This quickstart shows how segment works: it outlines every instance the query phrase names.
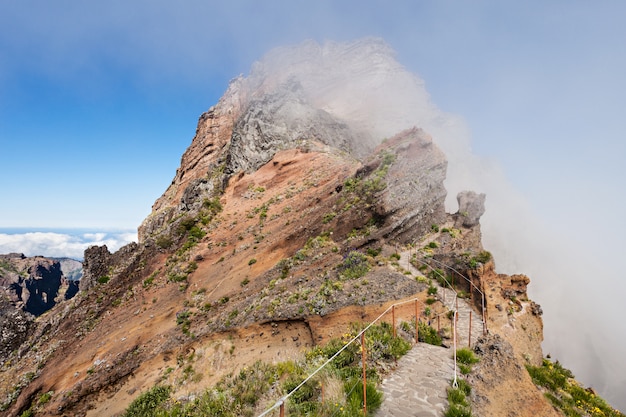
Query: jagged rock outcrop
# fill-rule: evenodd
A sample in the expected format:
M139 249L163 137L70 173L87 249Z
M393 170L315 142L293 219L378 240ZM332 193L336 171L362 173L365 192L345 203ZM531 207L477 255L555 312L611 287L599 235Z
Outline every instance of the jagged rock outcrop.
M34 317L30 314L21 310L14 308L13 304L2 294L0 294L0 366L4 364L10 353L17 350L31 335L34 325Z
M364 146L360 146L356 136L345 123L338 120L325 111L314 107L307 101L299 81L292 80L286 84L279 86L276 91L251 102L234 126L227 158L226 174L229 176L240 171L253 172L266 163L280 150L290 148L309 140L316 140L349 153L357 153L358 149L362 155L368 149Z
M457 196L459 208L457 216L457 227L461 227L470 228L479 224L480 218L485 213L485 203L486 195L483 193L479 194L472 191L462 191Z
M116 253L111 254L106 245L98 246L92 246L86 249L84 253L83 270L83 276L80 282L80 290L87 291L99 283L106 283L117 273L135 261L139 247L137 243L133 242L119 249Z
M404 116L394 119L386 90L392 83L396 89L404 89L406 83L414 83L412 76L407 78L404 71L394 58L393 50L381 39L370 38L347 44L328 43L322 46L310 40L295 48L278 48L254 64L249 76L234 78L220 101L200 117L194 139L182 157L180 166L166 192L155 203L151 214L138 229L139 242L147 242L158 235L169 235L176 226L175 221L184 215L197 213L204 198L211 198L220 193L229 177L239 170L248 172L266 162L279 150L290 147L302 140L317 140L337 148L348 150L355 156L363 157L387 136L410 127ZM394 84L402 78L400 85Z
M83 276L80 284L81 290L86 291L93 287L97 284L99 279L102 281L110 279L111 254L105 244L101 246L92 246L86 249L84 253L83 270Z
M147 242L151 236L159 234L169 234L172 220L177 216L198 207L204 196L210 197L216 187L220 191L224 181L223 173L226 161L226 156L225 152L230 143L233 125L247 105L248 90L244 86L244 80L242 76L231 81L227 90L218 103L200 116L198 122L195 135L190 145L182 156L180 165L170 185L162 196L153 205L152 212L142 223L138 229L139 243Z
M63 275L58 261L42 257L26 257L22 254L0 255L0 287L4 287L11 301L20 308L36 316L43 314L54 306L62 283Z
M390 166L385 180L386 186L380 197L376 207L377 215L387 217L387 225L383 230L383 234L386 239L392 239L404 243L410 243L415 237L420 235L430 228L432 224L441 222L445 216L444 200L447 194L443 184L445 179L447 163L445 156L433 142L431 137L421 129L412 128L393 137L379 147L384 151L393 151L395 160Z
M497 334L492 334L479 339L474 349L480 360L474 367L474 371L468 378L472 387L472 403L476 415L487 417L500 417L504 415L512 417L531 417L535 416L550 417L557 417L561 415L545 400L543 395L534 385L522 361L516 354L511 344Z

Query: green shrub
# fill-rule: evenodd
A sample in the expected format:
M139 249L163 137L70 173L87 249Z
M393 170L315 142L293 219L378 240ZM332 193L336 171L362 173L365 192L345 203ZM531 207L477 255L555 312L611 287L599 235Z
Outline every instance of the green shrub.
M472 415L471 410L466 407L455 404L450 404L448 409L444 412L444 416L447 417L472 417Z
M248 261L248 265L250 266L256 263L258 261L254 258L252 258Z
M462 391L465 395L465 396L469 396L471 393L471 385L464 379L457 379L458 389Z
M346 403L348 415L357 416L362 415L363 405L363 380L358 376L350 379L344 383L344 390L347 394ZM374 415L376 411L380 408L383 398L382 392L377 390L375 385L371 382L367 380L366 389L366 399L368 415Z
M330 359L332 357L344 347L344 341L335 338L330 340L325 346L315 348L307 354L307 358L313 358L317 356L320 356L326 359ZM337 369L345 368L353 364L357 358L357 346L353 343L341 352L332 362L333 366Z
M476 363L480 360L476 356L473 351L468 348L461 348L456 350L456 358L457 362L463 364L467 365L471 365Z
M360 252L356 251L350 251L343 261L338 267L340 274L344 279L357 279L363 276L369 272L370 268L369 262L366 255Z
M596 395L590 390L584 389L574 380L574 376L571 371L565 368L557 361L553 363L549 359L544 359L542 365L537 367L528 365L526 367L534 383L548 390L545 395L552 404L559 409L567 416L584 416L591 415L595 416L624 417L624 414L613 408L604 400Z
M427 324L423 322L419 322L418 327L418 341L426 343L437 346L442 346L442 338L438 335L436 330Z
M180 222L177 230L180 235L184 235L184 234L192 229L196 224L196 219L190 216L183 218Z
M186 281L188 276L187 275L186 273L176 273L173 272L169 273L167 278L169 282L182 282Z
M172 238L166 235L161 235L157 237L156 242L155 242L157 246L163 249L167 249L171 247L173 243L173 242Z
M156 271L144 280L142 284L143 288L147 288L151 286L153 284L154 280L158 275L158 271Z
M189 230L189 236L194 238L199 241L200 240L206 235L206 232L204 231L199 227L195 225Z
M328 212L330 213L326 213L323 217L323 224L326 224L333 220L337 215L337 213L333 212Z
M49 402L52 397L52 396L54 393L53 391L49 391L47 392L42 394L39 398L37 402L37 405L44 405Z
M535 367L528 365L526 367L534 383L554 391L565 388L568 378L573 378L573 374L568 370L562 367L562 365L557 361L553 363L545 358L541 367Z
M218 196L217 196L212 199L204 199L203 202L203 208L207 209L212 214L216 214L222 211L222 206L220 200Z
M97 281L100 284L105 284L109 282L110 278L109 276L102 276L98 278Z
M465 407L469 405L467 402L466 397L464 392L458 388L448 388L447 393L447 397L450 404L454 404L462 406L466 406Z
M123 417L150 417L154 416L159 407L169 399L171 388L168 386L157 385L147 391L141 394L130 404L123 415Z
M195 261L190 261L185 269L185 272L189 274L190 273L194 272L198 267L197 263Z
M318 392L318 384L311 379L310 379L296 391L291 395L290 399L296 404L300 404L307 401L311 400ZM305 376L296 375L292 375L287 379L283 385L283 389L285 393L290 393L303 382Z
M430 284L428 288L427 293L429 295L433 295L437 294L438 290L434 285Z
M393 337L393 330L391 324L384 322L371 326L368 330L365 337L367 350L370 355L375 361L379 359L392 360L396 360L405 355L411 349L411 344L401 337ZM354 333L357 333L358 328L354 328Z
M444 413L444 417L470 417L472 416L470 404L467 397L471 392L471 387L468 382L462 379L457 379L457 387L449 387L447 390L448 407Z
M485 264L486 263L493 258L490 252L486 251L482 251L476 256L476 260L481 263Z

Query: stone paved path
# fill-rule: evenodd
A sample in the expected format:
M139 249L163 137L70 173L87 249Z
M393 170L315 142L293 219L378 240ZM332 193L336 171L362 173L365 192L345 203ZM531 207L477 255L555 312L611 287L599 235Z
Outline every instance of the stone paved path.
M414 346L410 352L398 361L398 367L381 385L384 397L382 405L375 417L441 417L447 406L446 390L454 376L454 363L451 349L421 343ZM482 320L480 314L474 311L466 301L460 299L458 303L457 347L464 347L468 346L470 310L472 311L471 338L473 344L482 333ZM401 253L400 265L405 269L417 275L421 273L409 263L409 252ZM454 299L452 290L439 287L438 297L447 301L446 305L450 306Z
M470 311L471 313L471 343L474 344L483 331L482 317L481 314L471 307L468 302L463 299L459 299L458 304L457 343L458 347L467 347L470 333L469 329L470 325ZM454 299L453 290L439 286L437 282L432 283L438 287L438 292L437 297L441 300L449 307L453 307L454 303ZM409 261L410 255L409 251L400 252L401 258L399 262L401 267L409 271L415 275L423 275L420 271L411 265Z
M410 352L399 360L397 370L382 382L381 388L384 396L383 404L376 414L376 417L440 417L447 406L446 389L450 384L453 374L454 365L450 349L419 343Z

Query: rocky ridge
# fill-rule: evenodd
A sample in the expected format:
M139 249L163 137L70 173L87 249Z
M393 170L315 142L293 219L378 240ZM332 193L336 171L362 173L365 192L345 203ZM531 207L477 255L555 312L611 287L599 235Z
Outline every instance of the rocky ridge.
M36 415L120 415L132 400L157 384L170 385L177 402L191 401L223 377L260 361L273 363L300 358L303 350L343 334L351 322L372 320L392 302L416 296L427 299L427 283L400 267L394 256L400 247L419 249L425 259L451 266L469 278L475 287L459 282L459 286L478 308L483 300L474 289L484 292L490 331L499 334L511 347L506 356L516 366L541 360L541 310L526 297L527 278L496 274L494 262L480 244L480 217L484 211L484 196L468 192L459 195L460 211L452 215L444 213L446 158L426 132L416 127L403 126L385 139L375 129L366 131L332 88L313 96L310 79L273 71L266 59L256 65L250 77L234 79L219 102L200 117L195 135L167 191L155 202L152 212L139 228L139 241L111 254L105 246L86 250L80 295L55 307L35 323L30 337L16 342L0 370L0 410L11 417L28 411ZM387 79L386 70L398 67L384 47L376 41L320 49L354 64L371 80ZM258 404L259 409L276 399L267 397ZM443 314L446 306L435 304L432 310ZM303 58L302 65L310 69L311 61Z

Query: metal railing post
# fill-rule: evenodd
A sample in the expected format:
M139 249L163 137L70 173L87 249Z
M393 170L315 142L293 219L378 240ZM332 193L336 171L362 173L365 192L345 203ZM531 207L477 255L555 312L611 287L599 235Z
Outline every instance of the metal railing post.
M367 400L366 389L367 385L366 374L366 356L365 335L364 331L361 335L362 357L363 379L363 404L364 416L367 416L367 406L366 402Z

